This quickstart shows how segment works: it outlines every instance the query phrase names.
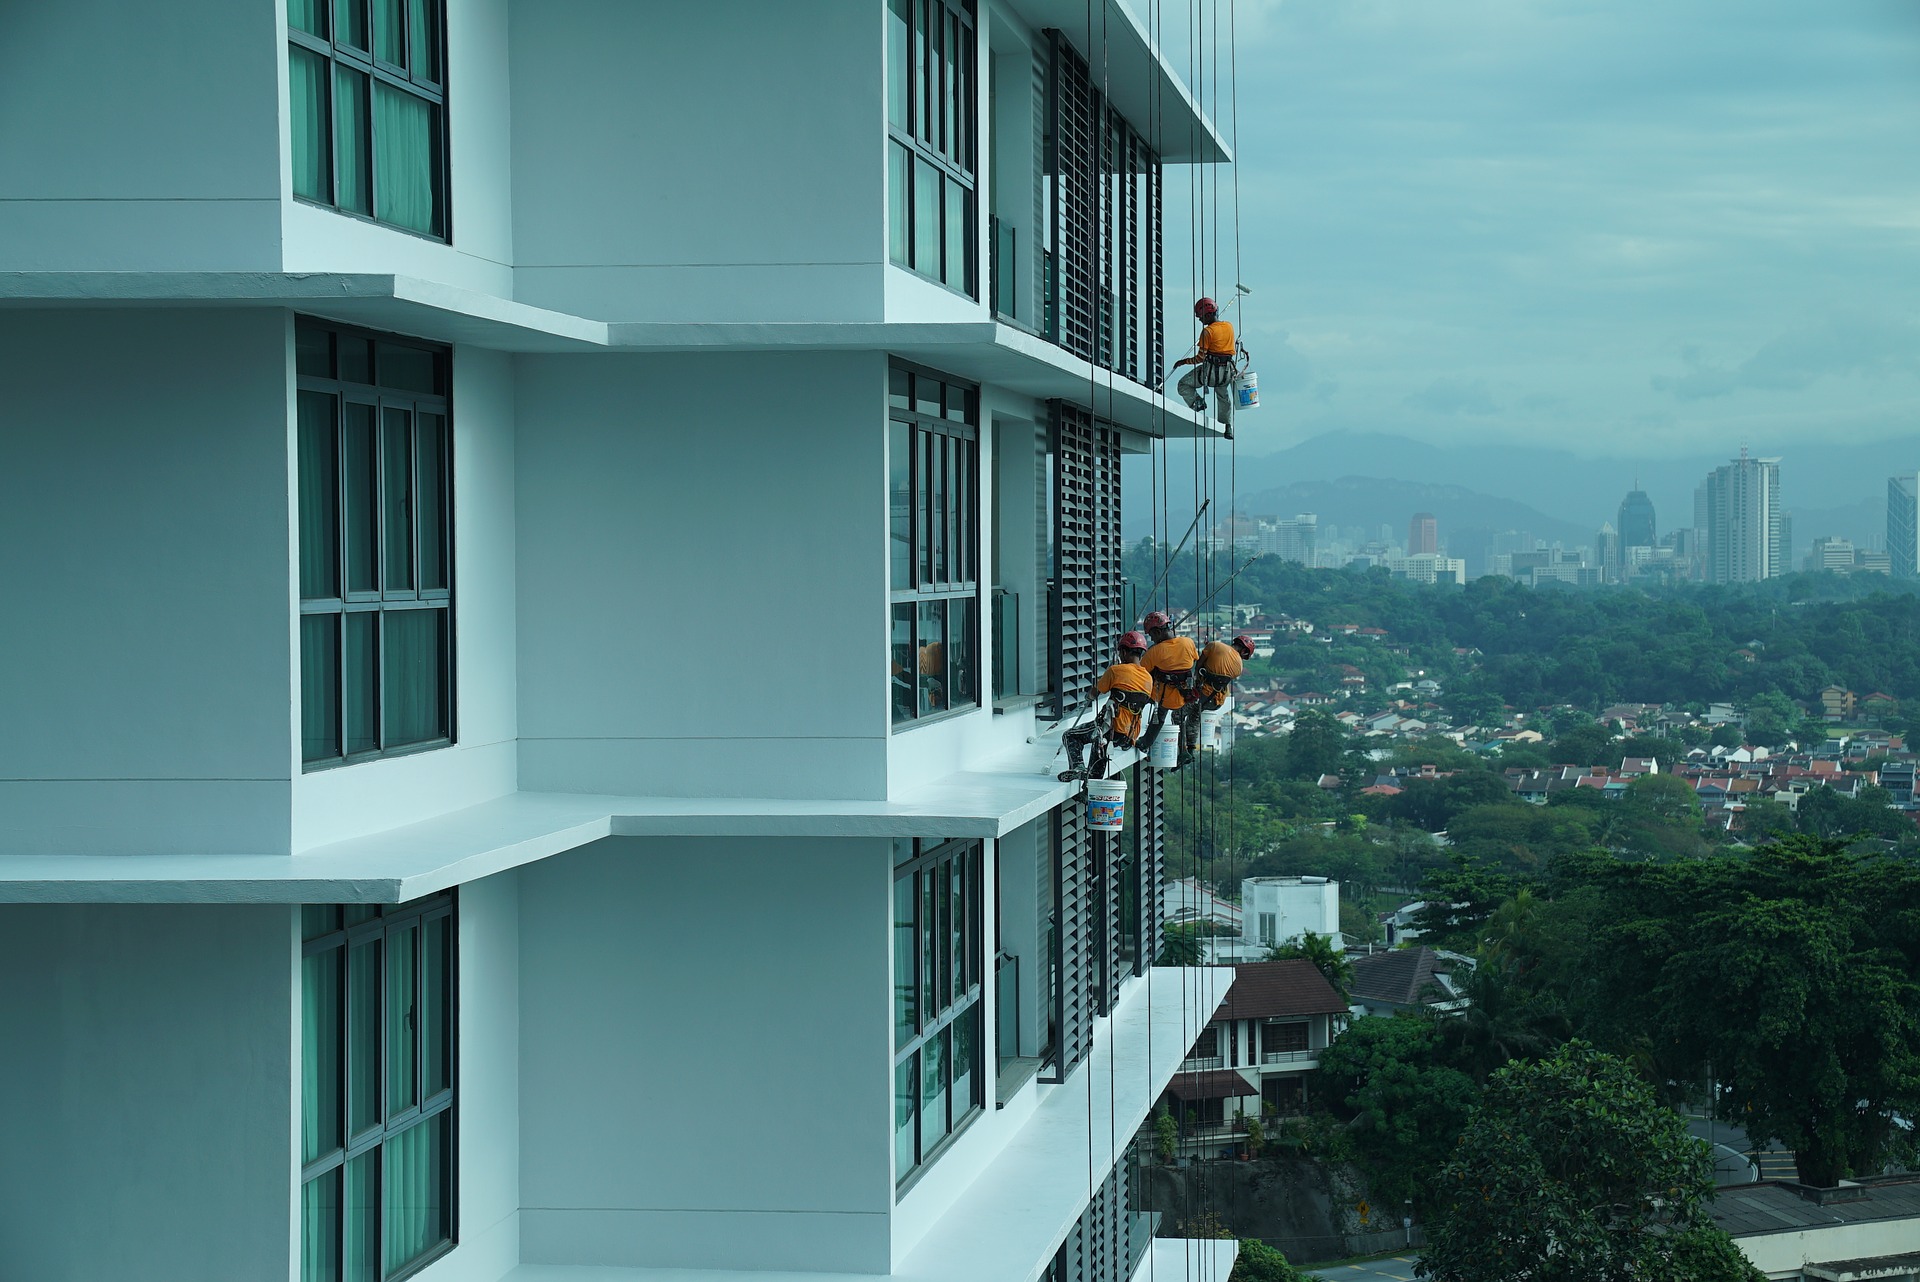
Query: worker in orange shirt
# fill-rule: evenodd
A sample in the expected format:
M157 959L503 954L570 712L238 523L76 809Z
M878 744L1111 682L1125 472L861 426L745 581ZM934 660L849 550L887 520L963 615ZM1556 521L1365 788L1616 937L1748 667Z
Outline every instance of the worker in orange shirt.
M1181 713L1193 688L1198 652L1192 640L1175 634L1171 617L1163 611L1151 611L1140 622L1152 644L1141 661L1153 679L1153 699L1159 709L1152 725L1143 739L1143 745L1150 747L1169 718L1181 724Z
M1200 389L1205 387L1214 389L1216 419L1224 426L1226 439L1232 439L1236 338L1232 324L1220 318L1218 307L1212 299L1204 297L1195 302L1194 315L1203 325L1194 355L1176 361L1175 368L1193 366L1192 370L1179 381L1177 391L1189 408L1204 412L1206 405Z
M1111 746L1134 747L1139 739L1144 713L1152 701L1153 680L1140 662L1148 647L1148 638L1138 631L1129 631L1118 640L1119 661L1108 668L1095 684L1095 693L1108 695L1108 701L1090 723L1070 729L1063 734L1063 745L1068 758L1068 769L1057 776L1063 781L1106 776ZM1093 754L1090 769L1082 766L1090 746Z
M1233 681L1242 674L1244 661L1252 656L1255 648L1252 639L1242 634L1229 643L1213 640L1199 652L1193 691L1181 710L1182 760L1198 749L1200 713L1223 707Z

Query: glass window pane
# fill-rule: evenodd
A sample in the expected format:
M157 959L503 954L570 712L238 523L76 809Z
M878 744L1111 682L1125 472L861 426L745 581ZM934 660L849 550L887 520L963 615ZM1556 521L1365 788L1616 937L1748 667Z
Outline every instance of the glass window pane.
M441 1112L387 1141L381 1149L384 1156L385 1263L389 1275L424 1255L448 1239L450 1222L446 1197L447 1175L446 1112Z
M380 1282L379 1233L380 1201L378 1187L379 1150L371 1150L354 1158L345 1165L344 1227L345 1231L343 1282Z
M945 398L945 385L939 380L923 375L916 375L914 381L914 406L917 413L927 416L937 418L941 416Z
M348 1126L350 1135L358 1135L381 1124L380 1089L381 1059L381 943L377 938L355 946L348 951L347 1002L347 1063Z
M917 951L914 910L915 902L912 876L903 876L894 882L894 919L893 958L896 1024L896 1049L906 1045L917 1030L917 1000L915 967Z
M374 919L380 915L379 906L368 904L342 904L342 911L346 926L352 927Z
M920 602L918 622L918 663L920 702L919 706L920 716L944 711L948 706L945 659L947 602L942 600Z
M342 667L345 750L349 755L373 751L379 747L377 640L378 615L375 610L349 612L344 616L345 648Z
M950 510L949 482L952 438L930 433L928 438L932 446L929 476L931 486L930 507L930 534L932 549L930 579L935 582L947 582L950 578L948 559Z
M949 604L950 624L947 678L951 707L971 707L979 702L978 681L979 666L977 640L978 602L974 597L953 599Z
M440 395L445 390L442 384L441 362L437 353L419 348L381 341L377 346L379 383L382 387Z
M440 78L438 52L438 36L435 23L435 4L430 0L409 0L408 11L409 65L415 79L437 82Z
M909 155L899 143L889 143L888 154L889 245L891 262L904 267L911 267L911 244L908 214L909 202Z
M974 393L971 389L959 384L947 384L944 404L944 414L947 419L960 422L971 422L970 408Z
M911 373L903 369L892 368L889 372L889 407L899 409L912 409Z
M346 536L346 591L351 592L376 592L379 586L377 577L378 485L375 438L375 408L371 405L348 401L344 407L344 512Z
M895 1172L897 1180L909 1173L917 1163L917 1149L915 1131L918 1097L917 1071L918 1056L914 1055L896 1066L895 1101Z
M897 724L912 720L916 714L916 661L913 642L914 606L911 602L892 605L890 647L892 723Z
M335 41L362 50L368 49L367 14L367 0L334 0Z
M908 49L910 30L910 0L889 0L887 26L889 123L903 130L910 128L907 105L909 92Z
M933 581L933 526L930 506L934 473L934 449L932 433L916 432L919 445L916 462L915 495L915 519L918 544L918 581L923 584Z
M411 925L389 933L385 991L386 1011L384 1023L386 1044L386 1114L389 1119L418 1103L415 1050L415 1011L417 927Z
M339 929L339 911L336 905L302 905L302 941L311 940Z
M920 912L917 928L919 939L920 967L919 990L923 1021L932 1022L946 1006L938 980L940 958L943 946L939 930L939 878L935 875L936 869L929 869L918 876Z
M952 1111L956 1124L979 1104L980 1077L975 1071L980 1042L979 1029L981 1007L976 1003L953 1024Z
M338 756L340 752L338 682L339 645L338 616L331 614L313 614L301 616L301 728L303 761L310 762Z
M955 289L971 292L971 271L972 245L968 230L967 209L971 193L952 179L943 179L945 200L943 229L945 242L941 280Z
M415 459L420 586L424 589L445 589L448 585L446 557L447 539L447 508L445 419L442 415L422 412L417 417Z
M288 27L326 38L326 16L323 6L323 0L287 0Z
M302 1189L302 1211L301 1282L337 1282L339 1275L339 1170L335 1169L306 1182Z
M938 170L927 161L916 158L913 197L914 204L913 217L913 269L920 273L936 279L940 277L941 229L941 176Z
M382 537L384 549L382 590L389 592L406 591L414 589L413 554L413 512L411 466L411 416L406 410L387 408L382 413L382 472L380 488L383 502Z
M959 23L957 16L948 11L945 17L944 37L941 42L943 110L942 147L949 156L957 156L960 127L958 116L958 88L959 80L957 64Z
M966 920L966 889L962 859L954 859L947 864L948 903L943 903L943 924L948 931L949 949L947 976L952 1001L957 1002L963 997L967 988L965 948Z
M331 202L331 158L329 146L329 127L328 61L322 56L297 46L289 46L289 74L293 189L296 196L322 202Z
M340 1077L341 996L340 951L331 949L302 958L302 1162L312 1161L341 1146Z
M449 736L446 687L446 611L441 609L387 611L383 615L383 697L384 747L391 748Z
M383 82L375 82L375 216L378 220L423 233L438 234L440 227L438 204L438 146L436 140L437 111L430 102ZM396 5L400 0L385 0Z
M950 1029L944 1029L926 1043L922 1056L921 1125L921 1150L922 1156L947 1134L948 1065Z
M912 432L910 426L898 421L890 421L889 434L890 586L895 589L912 588L912 490L911 486Z
M333 376L332 353L334 335L329 331L300 323L296 328L296 374L305 377L329 378Z
M348 334L336 334L335 339L338 352L339 371L338 377L344 381L370 385L373 381L371 350L373 346L370 339Z
M439 916L427 920L423 925L422 952L423 982L422 1051L426 1095L431 1096L450 1087L452 1059L450 1010L452 1005L451 917Z
M368 76L336 64L334 85L335 143L337 150L336 183L336 206L362 214L371 213L368 84Z
M934 113L935 100L933 86L938 75L930 75L930 33L932 26L933 0L919 0L919 18L912 40L914 58L913 109L915 113L914 133L923 140L930 139L929 122Z
M390 63L405 65L402 0L372 0L374 53L377 58Z
M299 563L300 595L308 599L339 596L339 487L335 398L328 394L303 390L298 393Z

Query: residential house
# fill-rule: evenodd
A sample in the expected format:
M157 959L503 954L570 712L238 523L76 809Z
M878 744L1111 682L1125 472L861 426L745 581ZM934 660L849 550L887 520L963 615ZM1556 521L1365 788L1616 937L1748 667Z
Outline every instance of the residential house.
M1403 1011L1429 1010L1456 1011L1463 1000L1464 975L1459 972L1471 969L1472 963L1464 958L1450 957L1423 945L1349 954L1354 976L1348 986L1349 1003L1356 1013L1371 1015L1393 1015Z
M1061 723L1086 711L1124 610L1120 456L1217 429L1161 395L1169 303L1160 274L1166 166L1224 162L1227 146L1132 8L1035 0L712 0L684 6L600 0L201 0L160 10L86 3L9 6L0 136L0 523L10 620L0 761L0 1274L12 1279L274 1282L846 1278L1125 1282L1152 1226L1130 1201L1130 1143L1231 977L1202 968L1147 979L1163 917L1164 809L1160 778L1123 756L1132 829L1090 833L1079 786L1054 781ZM738 697L674 699L662 638L758 636L772 619L796 636L837 638L830 680L756 682Z
M1815 1188L1786 1180L1718 1187L1709 1208L1715 1225L1730 1234L1739 1249L1770 1282L1909 1282L1920 1274L1920 1175L1864 1177L1834 1188Z
M1349 1008L1310 961L1249 962L1235 967L1233 982L1213 1019L1202 1030L1162 1098L1180 1124L1185 1145L1199 1156L1227 1156L1244 1142L1247 1117L1285 1117L1305 1111L1308 1075L1318 1068L1320 1054L1344 1028Z
M1829 723L1842 723L1852 720L1856 709L1856 700L1853 692L1837 685L1828 685L1819 691L1819 715Z

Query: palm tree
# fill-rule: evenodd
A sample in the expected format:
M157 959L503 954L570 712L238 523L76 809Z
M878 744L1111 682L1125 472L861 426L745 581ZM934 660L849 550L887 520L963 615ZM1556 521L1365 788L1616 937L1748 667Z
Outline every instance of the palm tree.
M1343 952L1335 947L1332 936L1318 934L1308 931L1297 940L1275 946L1269 952L1268 961L1303 959L1311 962L1344 1001L1353 977L1351 963Z

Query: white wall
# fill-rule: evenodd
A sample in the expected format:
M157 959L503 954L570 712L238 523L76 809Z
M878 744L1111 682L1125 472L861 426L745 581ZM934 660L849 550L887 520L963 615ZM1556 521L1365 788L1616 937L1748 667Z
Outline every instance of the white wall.
M296 1192L295 931L293 910L279 906L70 906L0 905L0 1091L0 1258L5 1276L42 1282L176 1282L287 1278L293 1269Z
M286 271L390 272L416 276L508 297L512 296L512 99L510 90L508 0L462 0L447 7L448 160L450 243L443 243L293 200L290 153L284 140L279 182Z
M1805 1262L1853 1260L1912 1253L1920 1226L1913 1217L1903 1218L1840 1224L1814 1229L1736 1236L1735 1242L1747 1259L1770 1278L1798 1280Z
M879 353L664 356L629 355L518 358L520 785L525 789L702 796L885 797L887 740L885 358Z
M281 6L256 0L209 0L185 6L131 6L112 0L19 1L0 14L0 270L264 270L276 267L279 233Z
M761 0L714 0L692 5L636 5L616 0L544 0L512 7L512 69L516 283L522 301L617 320L879 320L886 247L883 8L866 0L813 0L805 4L769 4Z
M891 1120L890 843L884 840L609 840L521 869L521 1243L528 1262L643 1266L885 1272L889 1258Z
M408 824L514 791L517 771L517 712L514 384L511 357L462 345L453 352L451 413L454 436L453 502L456 743L449 748L297 775L293 791L294 848L301 849Z
M1307 931L1330 936L1336 949L1345 947L1339 931L1339 883L1334 881L1312 883L1281 878L1252 878L1242 881L1243 939L1250 943L1262 943L1260 915L1275 914L1274 943L1294 941Z
M218 853L287 850L289 785L295 755L289 424L290 324L284 312L174 311L0 312L0 553L8 607L0 613L0 650L9 660L0 682L0 853Z

